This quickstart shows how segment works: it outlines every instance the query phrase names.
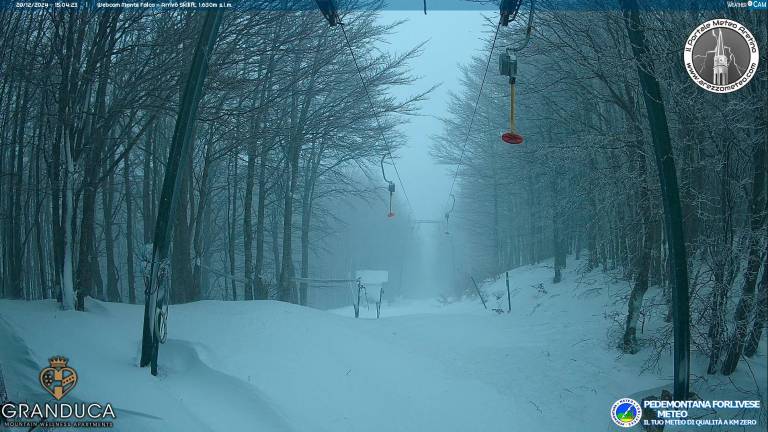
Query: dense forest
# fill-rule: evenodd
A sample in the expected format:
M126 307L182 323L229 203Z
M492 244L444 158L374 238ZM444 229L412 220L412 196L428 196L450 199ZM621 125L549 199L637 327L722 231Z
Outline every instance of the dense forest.
M699 90L680 62L684 40L701 21L722 16L744 23L759 40L768 40L766 15L697 2L702 8L674 11L649 8L636 13L648 44L639 57L621 10L599 10L601 2L594 0L595 11L550 8L540 1L530 45L519 54L518 128L527 138L521 147L502 143L499 135L509 127L509 83L493 69L497 54L520 41L524 23L501 29L497 41L487 40L487 50L463 67L463 87L453 96L443 133L435 137L432 154L441 162L458 167L455 200L448 207L455 293L471 289L467 276L489 278L515 267L554 258L553 278L557 282L572 256L589 271L611 272L632 283L618 347L627 354L638 352L637 325L650 308L669 308L671 304L643 304L644 294L654 285L669 293L674 282L653 139L641 76L651 76L659 85L671 144L679 187L691 303L692 342L710 357L709 372L732 373L741 355L753 356L765 325L768 283L767 182L768 83L764 45L758 73L746 88L730 94L713 94ZM379 171L392 168L381 159L404 144L398 128L430 93L430 89L400 100L391 96L392 88L413 84L409 62L421 52L419 42L395 55L373 47L398 24L384 25L376 18L380 4L344 4L351 12L342 17L351 46L315 11L290 12L264 1L264 5L242 13L225 13L200 104L191 152L185 156L179 205L172 225L171 304L208 299L242 300L271 299L308 305L308 285L300 281L314 275L343 275L379 247L363 247L362 235L407 250L413 236L405 209L385 230L366 233L367 226L354 226L343 239L329 237L345 224L341 214L385 214L387 191ZM0 11L0 297L11 299L58 299L66 307L84 310L87 296L111 302L142 303L163 176L181 94L203 16L197 12L112 9L108 11ZM481 94L471 135L463 142L477 94ZM491 45L494 64L480 93ZM393 269L408 258L386 256Z
M373 42L397 26L377 24L372 5L358 4L362 12L345 18L349 45L315 12L292 12L292 5L266 1L246 13L226 13L212 57L197 120L192 149L182 165L185 172L178 209L172 225L171 302L176 303L207 299L278 299L306 304L307 285L293 283L294 276L308 277L311 257L323 251L330 227L341 224L328 208L350 206L383 208L386 184L379 179L380 159L402 143L396 128L426 94L399 101L387 95L391 87L409 85L408 61L420 52L418 44L398 55L369 51ZM202 19L201 13L118 9L106 11L0 11L0 100L2 260L0 267L2 297L16 299L62 298L62 288L74 287L75 308L83 310L85 297L134 303L143 301L144 274L152 253L153 228L179 100ZM409 231L400 223L389 234L391 241L406 241ZM350 50L359 58L361 83ZM362 92L371 92L374 110Z
M632 292L626 299L628 314L620 319L624 335L616 339L620 349L629 354L641 349L636 335L640 317L658 308L671 308L670 293L674 280L664 221L661 189L644 93L637 70L650 74L659 82L678 179L690 291L692 345L710 356L709 373L733 371L741 354L754 355L766 321L768 249L766 191L768 107L765 46L761 46L758 73L747 87L727 95L704 92L688 77L682 62L684 43L693 29L706 20L725 17L740 22L753 31L756 39L766 41L767 16L744 9L726 9L718 2L696 2L698 9L675 11L647 8L638 13L647 39L647 53L642 59L634 55L622 9L601 10L600 2L592 2L594 12L549 10L541 1L529 47L518 54L517 106L518 128L527 140L520 147L502 143L500 134L509 129L509 83L493 69L487 77L466 151L463 142L486 66L486 57L480 54L464 67L463 89L454 94L443 133L437 137L432 153L447 165L463 161L459 169L454 222L465 248L467 268L487 277L508 269L554 257L553 281L557 282L570 254L587 270L609 271L632 283ZM520 44L523 28L500 31L497 51ZM642 304L649 286L663 287L666 304ZM658 345L665 348L671 336L671 324ZM660 315L671 321L671 310Z

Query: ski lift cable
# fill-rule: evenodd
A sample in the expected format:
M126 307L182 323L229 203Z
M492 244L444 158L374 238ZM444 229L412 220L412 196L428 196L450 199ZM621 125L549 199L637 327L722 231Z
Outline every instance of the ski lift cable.
M469 139L471 131L476 115L479 103L487 76L493 55L502 21L500 21L497 25L492 42L479 90L476 98L472 114L470 118L470 122L467 129L462 149L454 174L446 203L446 207L452 195L461 165L462 165Z
M338 22L344 36L345 41L354 63L359 77L375 118L378 127L382 137L382 140L388 150L384 157L388 156L391 162L399 184L411 212L413 214L413 207L405 188L394 158L391 147L384 134L384 130L377 110L376 109L361 70L355 54L345 29L345 26L343 22ZM384 172L383 169L383 157L382 162L382 173ZM391 184L393 183L386 180Z

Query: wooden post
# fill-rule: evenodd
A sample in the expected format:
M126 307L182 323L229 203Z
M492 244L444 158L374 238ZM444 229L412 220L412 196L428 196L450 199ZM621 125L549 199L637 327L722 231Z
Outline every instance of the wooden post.
M360 299L361 285L358 280L357 287L357 297L356 301L354 305L355 313L355 318L359 318Z
M509 276L508 272L505 272L506 280L506 286L508 298L508 313L512 312L511 311L511 299L509 281Z
M488 309L484 299L480 291L478 286L473 277L470 277L476 289L477 293L481 300L483 305L486 310Z

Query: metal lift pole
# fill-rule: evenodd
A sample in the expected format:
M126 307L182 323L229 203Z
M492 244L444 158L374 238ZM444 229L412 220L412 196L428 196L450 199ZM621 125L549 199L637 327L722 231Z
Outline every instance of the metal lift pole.
M165 315L164 308L167 304L168 278L168 259L171 237L170 232L179 198L179 191L184 171L179 169L182 161L189 152L197 113L210 58L216 41L222 17L223 9L208 9L204 18L201 32L196 45L188 77L183 92L179 108L163 183L153 241L153 252L149 276L145 289L145 309L143 325L142 352L139 366L144 367L150 364L152 375L157 375L157 364L159 345L165 337Z

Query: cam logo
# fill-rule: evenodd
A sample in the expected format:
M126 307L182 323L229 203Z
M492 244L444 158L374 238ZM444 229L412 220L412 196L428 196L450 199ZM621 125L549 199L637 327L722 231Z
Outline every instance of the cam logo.
M628 398L618 399L612 406L611 411L611 420L617 425L624 428L629 428L635 426L640 422L642 415L642 409L639 403L632 399Z
M77 382L78 378L76 371L67 365L68 359L62 356L54 356L49 359L49 367L45 367L39 374L39 380L44 389L53 396L56 400L60 400L74 388Z

